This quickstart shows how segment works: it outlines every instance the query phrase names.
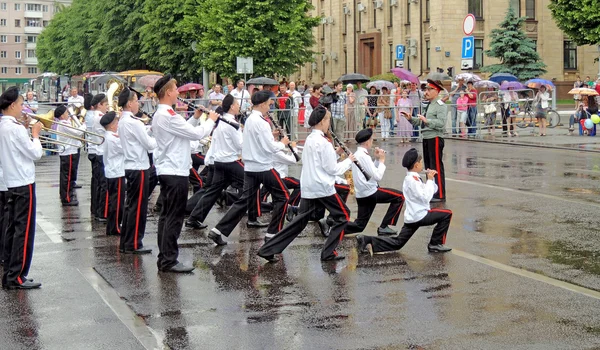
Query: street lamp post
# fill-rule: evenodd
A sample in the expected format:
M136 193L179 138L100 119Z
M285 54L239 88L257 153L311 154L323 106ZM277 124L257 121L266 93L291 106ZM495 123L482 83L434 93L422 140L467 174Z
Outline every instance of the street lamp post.
M204 66L202 68L202 84L205 88L205 91L208 91L208 79L207 72ZM193 43L192 41L191 47L195 54L196 52L197 54L197 43L195 40Z
M599 55L598 62L598 64L599 66L597 79L600 79L600 45L597 46L597 47Z

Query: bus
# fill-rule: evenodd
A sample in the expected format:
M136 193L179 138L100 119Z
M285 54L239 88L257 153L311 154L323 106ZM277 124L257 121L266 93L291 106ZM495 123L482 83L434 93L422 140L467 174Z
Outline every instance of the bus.
M131 70L114 74L121 77L125 79L127 85L130 86L139 91L144 91L147 87L137 82L140 78L149 75L154 75L163 76L164 74L160 72L155 71L143 70Z
M31 80L31 89L37 97L37 101L42 103L49 102L58 102L62 101L62 93L64 89L69 83L70 80L68 76L49 72L46 72Z

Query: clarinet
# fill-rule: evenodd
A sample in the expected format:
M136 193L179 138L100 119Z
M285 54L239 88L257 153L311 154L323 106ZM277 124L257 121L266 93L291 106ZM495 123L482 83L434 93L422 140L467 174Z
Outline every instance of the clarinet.
M278 125L273 119L269 112L268 114L267 112L267 117L271 122L280 135L283 135L283 131L281 129ZM301 159L300 157L293 148L291 144L288 144L288 146L296 160L296 162L300 161Z
M196 110L201 110L199 111L206 112L206 108L202 106L195 105L194 103L186 101L183 99L179 97L177 97L178 100L184 103L190 107ZM239 130L240 125L237 123L226 119L219 115L218 120L221 122L229 124L231 126L237 130Z
M334 132L330 130L329 132L333 139L335 143L337 143L339 147L341 147L347 156L351 154L350 150L342 143ZM353 162L366 179L368 181L369 181L371 177L357 160Z

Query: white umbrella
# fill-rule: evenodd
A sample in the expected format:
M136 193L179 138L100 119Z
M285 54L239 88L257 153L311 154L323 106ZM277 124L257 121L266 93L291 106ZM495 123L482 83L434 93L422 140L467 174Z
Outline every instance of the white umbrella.
M374 81L367 84L367 89L369 89L373 86L374 86L378 89L376 90L380 90L384 87L391 91L391 90L395 88L395 85L391 82L383 80L376 80L378 81Z
M480 77L475 74L471 73L463 73L456 75L455 80L457 81L461 79L463 79L467 82L471 81L472 82L477 82L482 80Z

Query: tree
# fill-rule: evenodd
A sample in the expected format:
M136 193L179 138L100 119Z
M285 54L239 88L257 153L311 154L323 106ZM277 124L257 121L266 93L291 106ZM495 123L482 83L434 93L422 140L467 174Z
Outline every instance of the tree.
M517 16L511 5L508 10L505 18L500 24L500 28L493 29L490 34L491 43L490 49L485 51L486 56L499 59L500 63L483 67L481 70L485 72L496 73L500 72L513 74L522 80L525 80L537 77L546 73L545 65L538 54L535 49L535 45L532 40L528 38L522 28L525 18Z
M600 14L598 10L600 6L600 2L596 0L551 0L549 6L553 17L558 27L562 30L578 45L595 45L600 44Z
M187 17L184 22L187 28L201 28L197 54L193 61L199 65L228 77L236 76L236 56L253 57L254 76L272 76L276 74L287 75L295 71L303 64L312 60L314 53L311 49L314 43L312 29L318 25L319 18L310 17L308 12L313 8L309 0L261 0L247 1L225 0L205 0L204 6L197 7L197 17Z

